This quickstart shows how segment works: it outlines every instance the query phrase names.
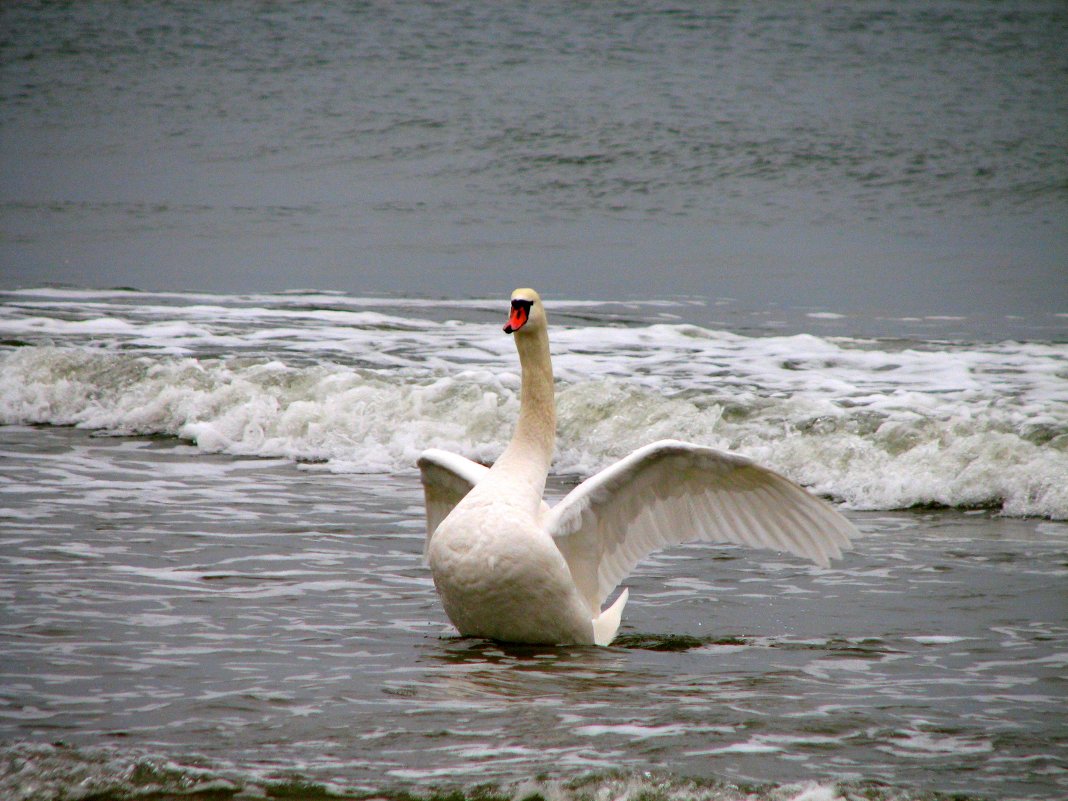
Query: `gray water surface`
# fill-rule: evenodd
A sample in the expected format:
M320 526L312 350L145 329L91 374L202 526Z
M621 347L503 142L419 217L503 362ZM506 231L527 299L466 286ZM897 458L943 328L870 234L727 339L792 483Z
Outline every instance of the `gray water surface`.
M54 281L86 286L238 292L312 288L436 297L485 296L488 287L548 286L569 297L647 297L675 293L734 297L751 309L774 304L862 314L939 315L989 311L1026 316L1068 310L1068 93L1068 14L1063 3L886 2L808 6L787 2L575 3L325 3L308 0L287 4L155 2L6 3L0 13L0 280L4 287Z
M14 762L35 752L36 772L7 774L31 789L75 769L117 774L132 754L157 755L243 783L294 778L354 792L586 774L616 769L745 782L845 782L996 798L1050 799L1066 792L1068 733L1062 714L1066 695L1068 532L1064 525L951 511L850 514L866 535L846 558L826 571L781 555L702 545L673 549L652 557L627 583L632 591L619 640L611 648L521 648L459 638L449 629L422 561L421 493L415 476L336 475L278 460L205 455L171 439L95 437L76 429L4 427L0 471L0 596L0 737ZM552 481L557 494L571 483L563 476Z

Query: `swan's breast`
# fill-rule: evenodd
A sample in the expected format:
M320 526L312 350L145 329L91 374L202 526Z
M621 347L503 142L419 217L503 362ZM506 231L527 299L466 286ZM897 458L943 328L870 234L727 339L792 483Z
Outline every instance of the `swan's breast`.
M526 516L510 505L486 503L458 506L442 523L432 538L428 556L434 575L451 584L465 585L471 589L538 579L538 574L552 575L563 560L551 538Z
M585 628L592 632L589 614L582 603L563 557L549 535L527 515L507 504L488 503L459 506L444 520L432 538L428 555L433 577L447 614L462 634L514 641L545 642L553 638L558 642L586 642Z

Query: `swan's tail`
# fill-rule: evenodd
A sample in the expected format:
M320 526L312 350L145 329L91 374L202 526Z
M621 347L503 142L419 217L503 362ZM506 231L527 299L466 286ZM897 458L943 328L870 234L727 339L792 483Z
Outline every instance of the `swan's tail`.
M622 612L629 595L629 590L625 588L613 604L592 620L595 644L601 646L608 646L615 637L620 625Z

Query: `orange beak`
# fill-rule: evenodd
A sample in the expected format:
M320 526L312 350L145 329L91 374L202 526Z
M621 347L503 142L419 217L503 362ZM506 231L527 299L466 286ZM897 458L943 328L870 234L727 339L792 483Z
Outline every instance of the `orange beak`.
M516 304L512 306L508 322L503 329L505 333L510 334L520 329L528 321L529 308L522 305Z

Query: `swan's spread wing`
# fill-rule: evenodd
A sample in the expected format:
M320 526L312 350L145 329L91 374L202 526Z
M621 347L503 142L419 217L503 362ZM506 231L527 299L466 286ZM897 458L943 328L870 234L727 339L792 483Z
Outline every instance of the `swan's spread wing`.
M455 506L474 486L488 470L488 468L459 455L438 449L430 449L423 452L418 460L424 490L427 526L427 536L424 551L425 556L433 533L441 522Z
M856 530L838 511L787 479L743 457L678 441L665 440L643 447L579 485L551 511L545 523L569 565L576 582L592 608L598 610L609 594L645 555L664 546L698 540L722 542L787 551L825 566L848 546Z

